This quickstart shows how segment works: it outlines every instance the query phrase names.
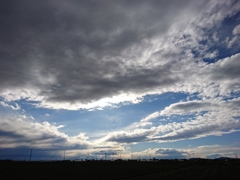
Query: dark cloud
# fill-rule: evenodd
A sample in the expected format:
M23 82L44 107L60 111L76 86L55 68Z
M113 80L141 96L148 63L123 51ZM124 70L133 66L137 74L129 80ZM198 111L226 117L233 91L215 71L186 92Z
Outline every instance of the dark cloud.
M240 78L240 60L239 62L240 57L239 54L236 55L225 59L225 61L219 61L213 65L210 66L205 69L208 69L209 71L210 77L215 81L217 80L221 81L230 80L238 79L239 76Z
M210 124L208 125L198 125L190 127L186 127L182 129L178 130L175 130L175 132L165 135L167 136L157 138L153 138L153 140L173 141L179 140L186 139L198 138L202 136L200 135L206 136L220 130L221 128L216 124ZM225 127L226 129L228 128L226 127Z
M98 150L100 151L96 151L92 154L97 155L105 155L105 154L109 156L110 155L118 155L119 151L117 150L118 151L112 150Z
M174 149L157 149L155 152L156 155L162 155L162 157L167 158L171 158L182 159L187 157L187 153L185 152Z
M230 106L231 104L234 105L230 108L237 109L240 105L240 98L236 98L230 101L229 102Z
M122 136L115 137L111 137L107 140L109 141L123 143L128 143L141 142L146 141L146 135L139 135L141 136L137 135L132 136L124 135Z
M95 101L105 97L109 97L120 94L123 92L131 92L140 93L158 87L173 85L178 81L178 77L173 75L170 64L162 65L158 65L153 68L142 67L139 62L134 63L141 57L142 50L151 44L145 42L156 36L160 37L167 32L173 22L177 19L179 14L186 10L191 5L190 1L185 0L176 2L162 1L133 1L130 3L127 1L116 2L106 1L67 1L48 1L34 2L27 0L19 2L11 1L2 1L1 10L0 14L2 27L0 31L1 39L0 47L1 55L0 76L1 92L16 89L23 91L26 89L30 89L45 99L45 102L73 102L87 103Z
M14 132L3 130L0 129L0 136L6 138L22 139L24 138L24 136L20 134L18 134Z
M208 102L198 101L191 101L189 102L177 103L176 105L172 105L171 109L174 111L174 110L178 110L186 112L191 112L193 110L200 110L202 108L207 109L205 108L209 106L212 104Z
M27 147L19 147L17 148L8 148L0 149L0 155L1 153L0 159L2 160L6 159L17 160L22 160L26 161L33 160L31 161L38 160L45 160L43 161L50 160L63 160L64 156L64 150L46 149L34 149Z
M121 143L129 143L140 142L147 141L149 135L153 133L153 131L151 130L139 130L141 131L131 132L132 133L126 132L121 132L111 133L106 136L106 141L109 141Z
M214 0L210 3L213 7L209 6L203 1L192 1L188 0L174 1L128 1L114 2L106 0L102 1L71 1L55 0L36 2L25 0L19 2L3 0L1 4L0 15L1 28L0 33L1 38L0 45L1 60L0 69L0 95L5 97L11 95L16 99L40 100L40 106L54 108L60 108L55 103L62 104L62 108L69 108L64 103L79 105L74 109L80 109L81 105L95 102L102 99L124 94L136 94L140 96L153 92L161 92L167 89L171 91L183 91L181 87L186 80L190 81L188 75L195 72L199 69L189 68L189 74L187 68L193 63L195 58L207 53L210 46L204 40L207 36L207 32L200 29L211 29L215 24L220 23L228 15L234 15L231 5L232 2L227 5L219 3L219 9L224 13L217 17L218 12L214 7L218 5ZM212 68L211 80L238 77L238 63ZM192 23L197 18L200 24ZM202 9L206 14L201 14ZM213 10L212 14L207 11ZM198 37L198 33L203 37ZM196 64L194 68L198 68Z
M103 97L116 95L122 92L142 92L158 86L165 85L171 85L177 82L178 78L175 78L173 74L169 73L163 69L167 68L169 66L163 66L156 70L151 70L142 68L140 69L126 69L131 73L122 75L120 74L115 75L115 71L112 78L105 77L103 73L96 70L82 70L86 72L78 72L78 68L73 72L70 71L76 68L69 69L69 73L68 76L60 75L57 83L59 86L53 92L47 93L48 100L53 101L68 101L72 102L80 100L82 102L89 102L92 100L98 100ZM108 68L112 70L115 69L119 71L108 62L109 66L105 65L104 66ZM49 89L54 89L51 85ZM159 79L152 77L160 77ZM91 65L88 66L91 68ZM99 65L98 68L102 65ZM111 63L114 65L115 63Z

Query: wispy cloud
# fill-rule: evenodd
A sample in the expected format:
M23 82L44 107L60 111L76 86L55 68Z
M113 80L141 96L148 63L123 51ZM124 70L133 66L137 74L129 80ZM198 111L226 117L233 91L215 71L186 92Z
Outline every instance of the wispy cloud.
M7 103L3 101L0 101L0 104L1 106L10 108L14 110L20 110L21 109L20 105L16 103L13 105ZM14 105L15 105L15 106L14 107Z
M148 141L157 141L161 142L170 141L176 141L186 139L192 139L204 137L212 135L219 136L239 131L240 124L240 120L239 118L240 112L238 108L240 100L239 97L231 100L225 101L221 100L211 101L208 100L204 101L195 101L181 102L173 104L167 107L162 111L151 114L145 118L136 123L132 124L128 130L124 132L117 132L108 134L106 138L109 141L116 141L120 143L130 143ZM170 121L174 115L178 115L178 119L182 119L180 118L183 117L184 121L176 121L172 122L168 121L163 125L161 119L168 116ZM150 122L152 124L150 126L146 126L146 122ZM185 115L190 115L190 117L185 117ZM146 128L139 129L144 126Z

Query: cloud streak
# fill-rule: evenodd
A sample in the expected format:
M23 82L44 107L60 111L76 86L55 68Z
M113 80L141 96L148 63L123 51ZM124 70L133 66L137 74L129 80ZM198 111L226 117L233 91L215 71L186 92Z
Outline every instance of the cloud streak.
M197 100L172 104L161 111L160 112L156 112L129 126L128 130L120 132L111 133L106 136L106 141L110 141L122 143L129 143L154 141L161 142L167 142L199 138L213 135L218 136L235 132L239 131L240 124L240 120L239 118L240 112L238 108L240 100L239 97L231 100L226 101L220 100L213 102L208 100L206 101L195 101ZM178 120L171 121L176 115ZM162 119L164 119L167 117L168 120L163 123ZM190 115L190 117L186 117L186 115Z

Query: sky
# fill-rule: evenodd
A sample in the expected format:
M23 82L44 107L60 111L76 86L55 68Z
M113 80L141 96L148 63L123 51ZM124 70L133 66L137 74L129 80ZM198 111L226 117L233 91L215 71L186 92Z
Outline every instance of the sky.
M8 156L24 158L31 152L34 159L44 157L77 159L82 158L148 158L152 157L164 159L202 157L200 158L233 157L240 156L240 31L240 1L234 0L133 0L129 1L93 0L45 0L41 1L23 0L2 0L0 6L0 159Z

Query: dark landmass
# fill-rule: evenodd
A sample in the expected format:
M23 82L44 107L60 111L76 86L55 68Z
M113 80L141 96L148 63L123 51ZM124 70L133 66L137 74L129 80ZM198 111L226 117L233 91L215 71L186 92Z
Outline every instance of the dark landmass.
M116 161L52 161L54 162L46 161L34 161L30 162L24 161L0 161L0 180L11 179L67 179L131 179L135 180L160 179L185 179L198 180L202 179L207 180L207 179L236 180L240 179L240 159L218 159L214 160L200 159L193 159L191 160L170 160L148 161L137 161L133 160L123 161L120 160Z

